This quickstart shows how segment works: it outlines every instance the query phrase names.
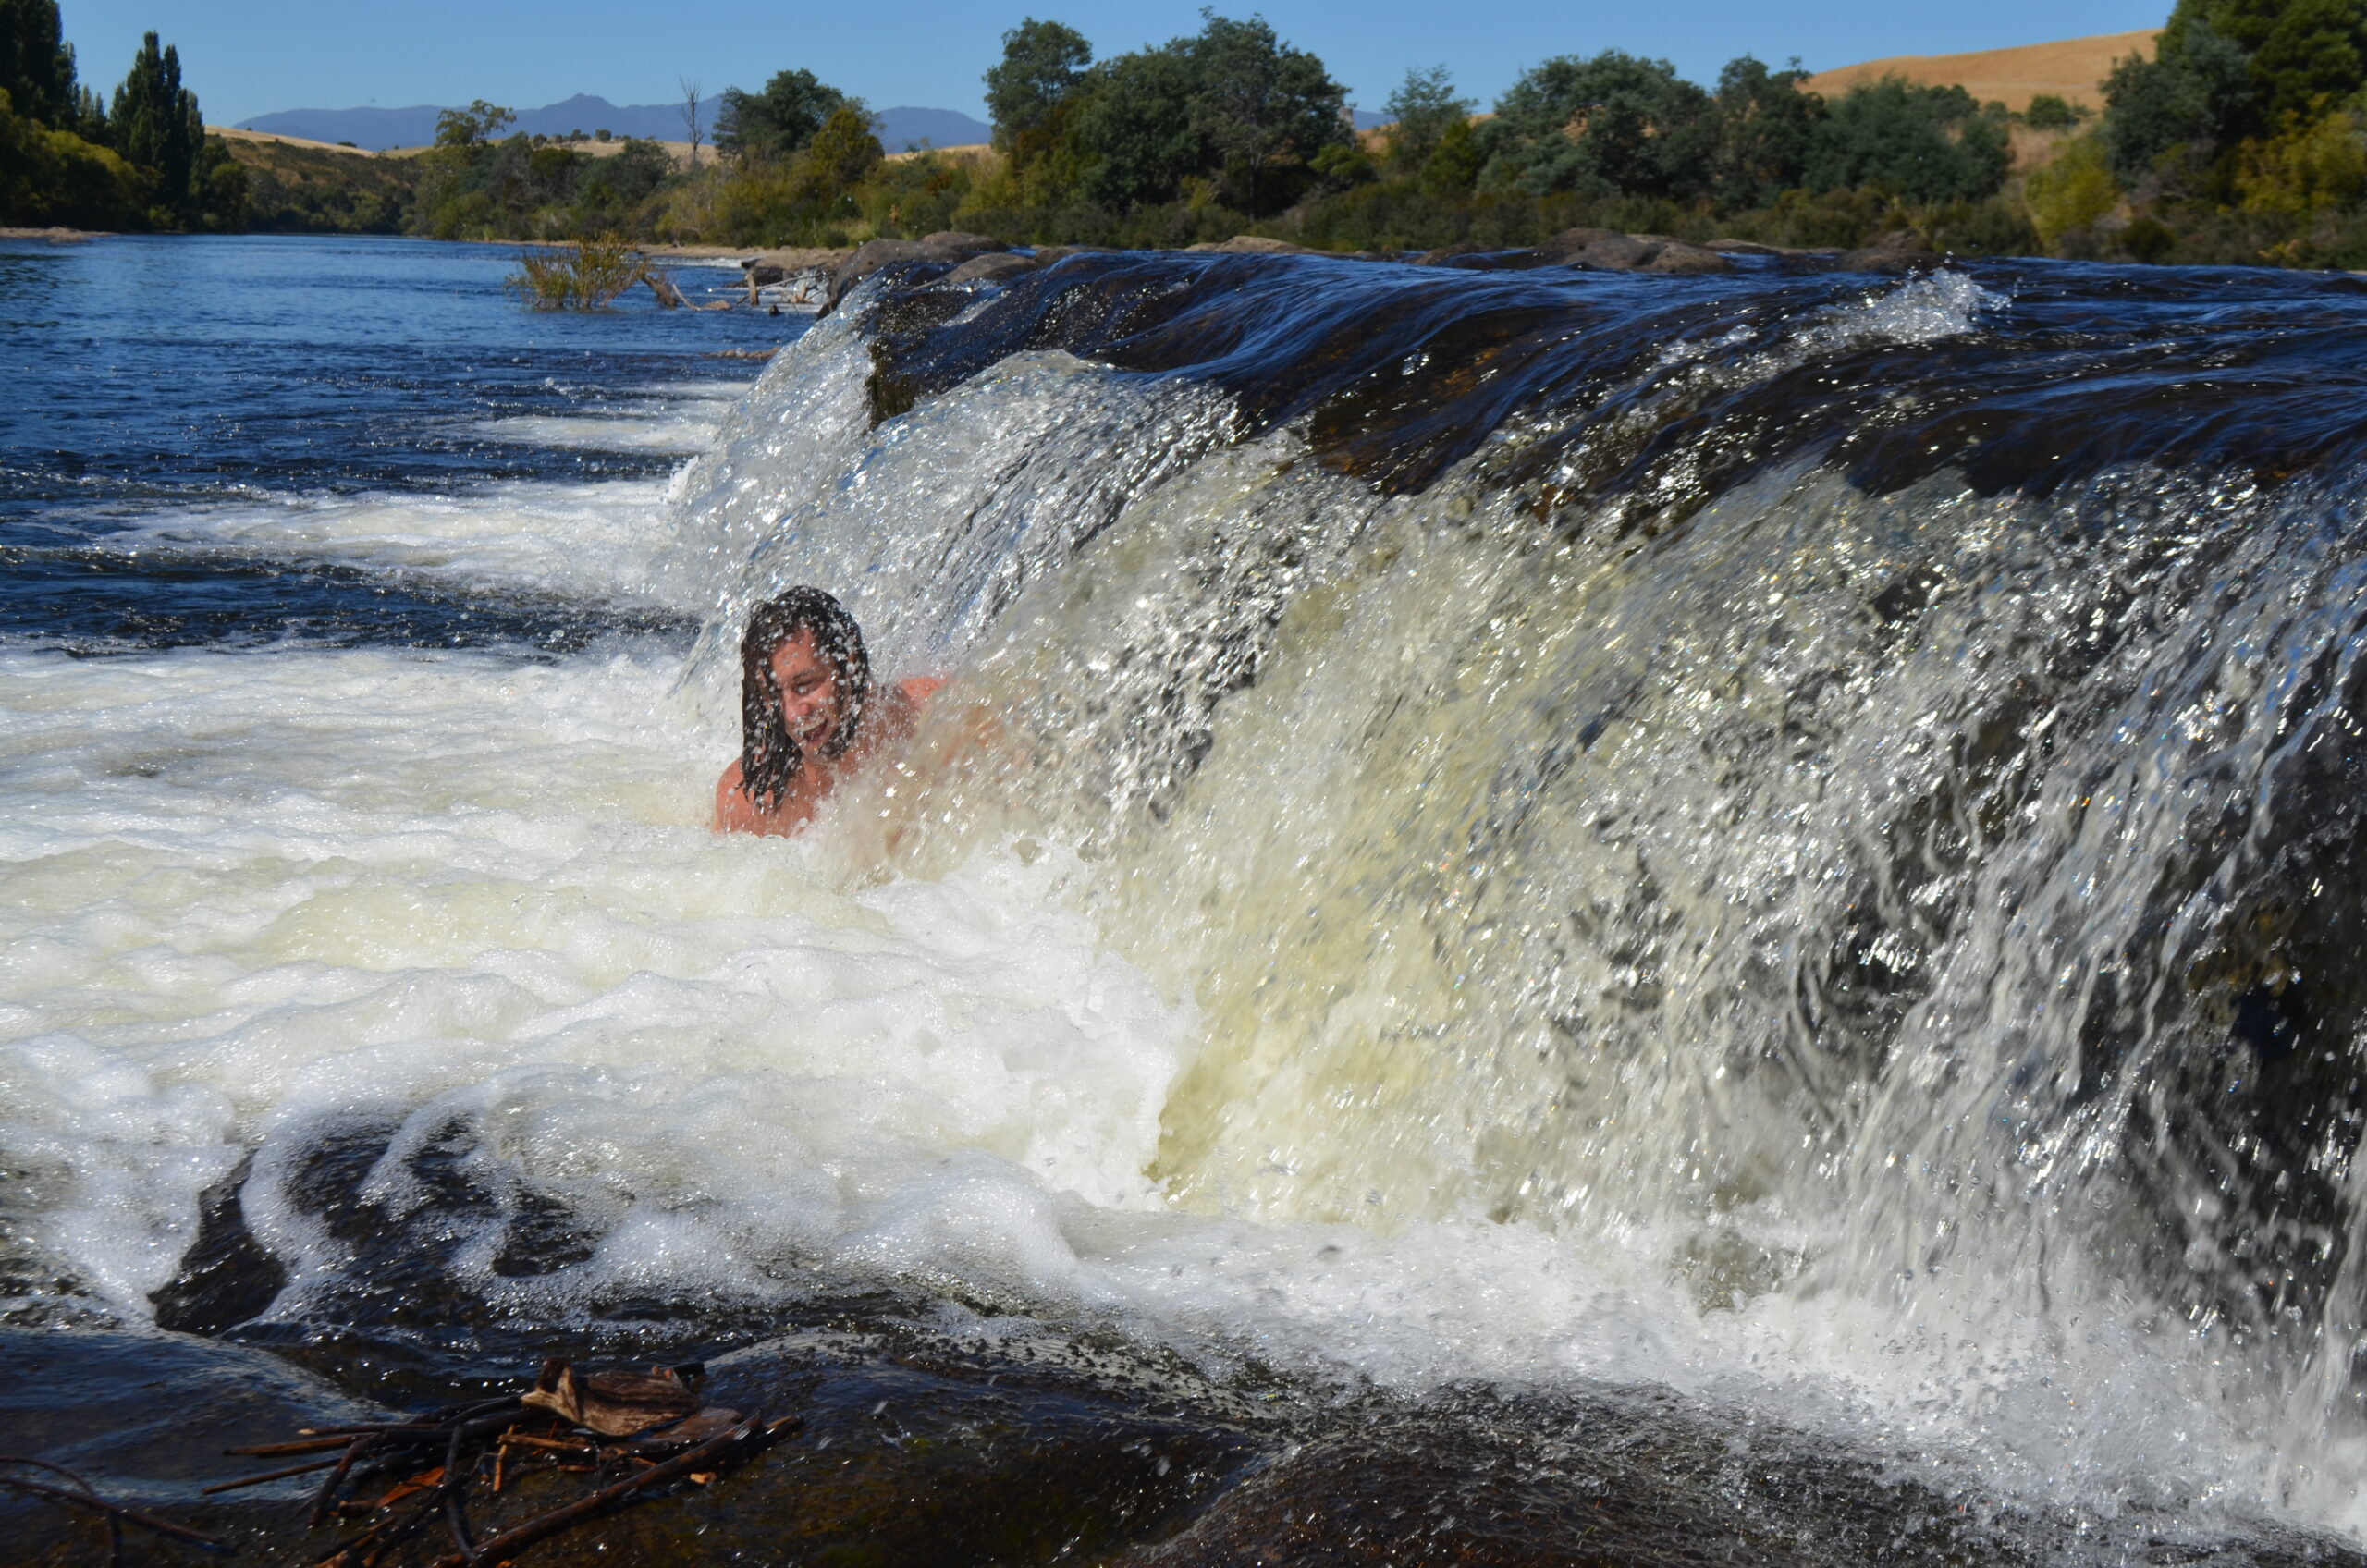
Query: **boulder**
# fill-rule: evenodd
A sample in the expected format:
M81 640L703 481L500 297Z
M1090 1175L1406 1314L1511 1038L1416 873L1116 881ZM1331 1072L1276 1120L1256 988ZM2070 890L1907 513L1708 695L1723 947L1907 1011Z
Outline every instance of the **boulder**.
M1836 264L1843 271L1906 272L1935 266L1943 260L1919 236L1907 229L1886 234L1870 245L1842 254Z
M862 245L834 267L823 312L828 313L857 285L882 268L909 262L932 262L956 266L976 252L932 243L926 240L875 239Z
M1571 228L1537 248L1549 263L1600 270L1680 274L1702 274L1731 270L1729 262L1707 248L1657 236L1638 236L1595 228Z
M1683 241L1668 240L1661 243L1656 251L1638 270L1662 274L1696 275L1732 271L1731 263L1716 251Z
M1308 248L1285 241L1257 236L1240 235L1220 242L1199 242L1185 248L1188 252L1241 254L1311 254Z
M1411 264L1429 266L1450 266L1464 270L1519 270L1547 263L1548 259L1539 251L1527 249L1506 250L1479 244L1460 243L1433 250L1414 258Z
M1012 252L979 254L963 263L940 281L950 284L963 284L974 282L998 283L1009 277L1035 270L1043 264L1040 257L1032 257Z
M1006 243L987 236L966 231L939 231L926 236L919 243L968 252L1006 251L1012 248Z

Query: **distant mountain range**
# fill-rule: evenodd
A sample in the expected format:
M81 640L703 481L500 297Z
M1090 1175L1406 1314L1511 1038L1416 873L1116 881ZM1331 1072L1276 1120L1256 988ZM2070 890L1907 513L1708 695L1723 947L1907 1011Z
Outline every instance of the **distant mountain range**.
M264 115L239 123L239 129L333 143L350 143L363 151L421 146L433 141L440 106L420 105L401 108L300 109ZM519 112L514 132L560 137L606 129L618 138L632 136L673 141L686 139L681 104L616 105L598 96L580 94L548 105ZM992 135L988 125L958 111L901 105L877 112L880 141L889 153L922 144L947 147L987 142ZM720 96L702 102L700 121L704 133L711 130ZM1358 110L1354 118L1359 129L1386 123L1382 115Z
M401 108L300 109L260 116L240 123L239 129L334 143L348 142L365 150L420 146L433 141L440 106L420 105ZM519 111L514 132L557 136L607 129L615 137L642 137L663 141L685 140L681 104L616 105L598 96L580 94L543 107ZM923 142L940 147L987 141L990 127L958 111L901 105L877 112L880 141L892 153ZM703 133L711 130L720 96L703 101L700 118Z

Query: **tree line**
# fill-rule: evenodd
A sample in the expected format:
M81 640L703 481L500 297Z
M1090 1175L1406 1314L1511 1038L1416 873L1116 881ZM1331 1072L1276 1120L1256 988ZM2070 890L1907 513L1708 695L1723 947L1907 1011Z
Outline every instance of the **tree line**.
M74 47L64 39L56 0L0 0L0 222L117 229L244 229L246 223L247 176L219 138L207 137L196 95L182 83L178 50L149 31L122 81L105 97L80 81Z
M480 111L427 157L411 227L433 236L563 239L594 232L741 244L829 246L960 227L1019 241L1169 246L1257 230L1334 249L1424 249L1450 243L1521 243L1582 221L1678 233L1744 218L1743 229L1805 243L1854 243L1908 207L1933 212L1964 249L2010 250L2031 236L2017 207L1995 201L2007 174L2010 117L1956 90L1883 81L1827 100L1802 89L1803 72L1738 58L1707 90L1681 78L1671 64L1614 52L1551 58L1522 76L1481 118L1441 67L1412 68L1386 103L1387 130L1359 135L1348 116L1347 94L1318 56L1282 39L1262 17L1235 19L1205 11L1198 32L1101 58L1075 28L1031 18L1010 31L984 79L994 133L991 150L886 152L863 103L801 68L776 72L759 91L726 91L710 166L684 171L664 164L656 148L596 159L575 147L509 135Z
M2152 59L2124 58L2103 84L2105 113L2029 181L2030 206L2043 244L2057 254L2176 263L2263 263L2316 267L2367 265L2367 0L2177 0Z
M1329 67L1265 22L1204 12L1197 32L1105 56L1073 26L1030 18L1009 31L983 78L994 140L986 150L885 150L864 103L798 67L724 93L710 155L687 166L654 141L600 147L516 134L509 109L483 101L443 116L434 147L411 158L375 160L345 189L284 153L239 145L253 179L243 194L202 131L171 50L148 45L107 112L72 82L71 53L55 36L55 0L0 0L15 136L63 137L56 190L140 188L154 227L228 226L239 195L263 227L364 227L448 238L558 239L586 237L827 247L963 227L1017 242L1162 246L1260 233L1321 249L1384 251L1526 244L1576 225L1806 246L1851 246L1901 227L1956 252L2320 265L2367 263L2367 0L2177 0L2154 57L2121 60L2101 86L2101 115L2042 95L2020 112L1895 77L1821 96L1799 68L1741 56L1702 86L1662 61L1612 50L1543 59L1481 111L1441 67L1409 68L1384 104L1385 127L1359 133Z

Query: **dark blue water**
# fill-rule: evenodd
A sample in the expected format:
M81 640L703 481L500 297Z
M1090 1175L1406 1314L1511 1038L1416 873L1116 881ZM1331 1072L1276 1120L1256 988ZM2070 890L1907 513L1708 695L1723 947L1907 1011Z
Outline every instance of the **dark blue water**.
M121 238L72 246L0 240L0 380L13 394L0 426L0 640L94 651L218 642L559 646L651 618L558 594L428 579L416 571L202 538L220 508L377 495L462 496L504 484L582 484L661 475L677 463L699 411L762 369L759 355L802 331L805 318L748 312L661 312L644 289L599 313L533 312L505 290L510 248L359 237ZM694 300L730 298L736 271L681 267L676 276ZM564 445L539 438L533 421L570 420ZM671 418L684 438L651 445L650 423Z

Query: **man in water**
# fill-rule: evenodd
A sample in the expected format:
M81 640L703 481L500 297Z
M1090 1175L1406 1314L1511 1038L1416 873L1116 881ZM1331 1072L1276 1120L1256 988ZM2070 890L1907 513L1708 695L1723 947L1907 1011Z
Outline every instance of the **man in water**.
M786 836L804 827L837 784L858 769L878 746L910 737L924 702L944 683L939 680L913 677L883 691L874 685L867 651L856 622L839 601L819 588L801 585L776 596L752 613L742 638L742 754L724 771L716 790L715 828Z

